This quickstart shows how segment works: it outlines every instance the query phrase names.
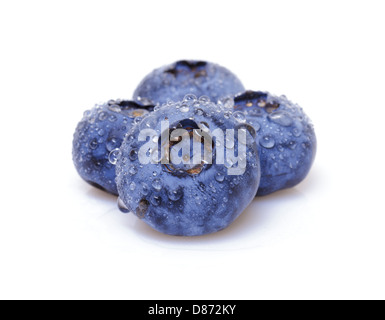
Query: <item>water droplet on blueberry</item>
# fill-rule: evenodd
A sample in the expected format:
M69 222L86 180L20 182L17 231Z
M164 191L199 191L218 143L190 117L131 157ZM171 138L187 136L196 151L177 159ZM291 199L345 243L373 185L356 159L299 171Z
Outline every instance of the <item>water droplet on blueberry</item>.
M109 153L108 159L111 164L116 165L118 157L120 153L120 149L118 148L117 148L113 150Z
M207 96L204 95L199 98L199 102L203 103L204 104L208 103L210 102L210 98Z
M195 110L195 114L199 116L201 116L205 113L204 112L201 108L198 108ZM200 107L200 104L199 105Z
M182 106L181 104L180 111L185 113L189 112L190 109L188 105L184 104Z
M135 175L137 173L138 169L133 165L131 166L130 166L128 171L130 175Z
M267 118L273 122L286 127L287 126L289 126L293 124L293 120L291 116L287 113L283 111L276 111L278 112L271 113Z
M171 201L178 201L183 195L183 190L181 188L177 188L179 189L172 190L168 192L168 196Z
M155 206L159 206L161 204L162 200L160 196L156 195L152 196L154 197L151 197L151 203Z
M232 114L233 116L236 120L237 121L242 123L246 122L246 117L244 113L240 111L237 111Z
M143 195L147 195L149 192L149 188L147 184L146 183L142 183L142 188L141 192Z
M218 172L217 172L215 176L216 181L221 182L223 182L225 178L225 177L222 173Z
M265 135L259 140L259 144L263 147L269 149L274 147L275 145L275 141L273 137L269 135Z
M118 113L121 112L121 108L117 105L116 104L115 105L111 105L107 108L111 111L116 112Z
M89 145L92 150L94 150L98 147L98 143L96 139L94 139L90 141Z
M195 95L191 94L187 94L187 96L186 94L183 100L183 102L193 102L197 100L197 97Z
M111 122L115 122L117 119L118 118L114 115L112 115L107 119Z
M117 202L119 210L124 213L129 213L130 211L128 207L124 204L123 200L122 200L119 196Z
M129 188L132 192L133 191L136 189L136 185L135 182L131 182L129 186Z
M153 188L157 191L160 191L162 188L162 184L160 180L158 179L154 179L154 181L152 183Z
M134 149L131 150L129 154L129 157L131 161L136 161L138 157L138 150L134 148Z

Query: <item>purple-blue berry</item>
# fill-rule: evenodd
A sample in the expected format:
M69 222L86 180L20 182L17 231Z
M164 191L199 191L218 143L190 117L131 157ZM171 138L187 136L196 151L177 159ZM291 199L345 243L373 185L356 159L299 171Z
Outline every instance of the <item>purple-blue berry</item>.
M261 166L261 180L257 195L266 195L279 190L292 187L301 182L307 175L313 163L315 157L317 144L313 126L309 118L307 117L302 108L288 100L285 96L278 97L267 92L255 91L247 91L234 98L234 114L238 113L239 117L244 117L247 122L254 127L256 133L256 140L259 150L259 155Z
M80 176L88 183L98 188L114 194L118 194L115 179L115 167L112 163L115 155L113 151L120 147L124 137L127 132L132 126L136 117L144 116L152 110L152 106L148 106L144 107L136 102L124 100L111 100L106 103L97 105L92 109L85 112L75 131L73 139L73 162Z
M204 97L198 100L190 94L182 102L168 104L158 108L134 126L124 139L118 157L116 168L119 197L119 205L122 211L133 213L154 229L169 235L196 236L215 232L224 229L236 219L254 198L258 188L260 176L260 168L254 130L251 126L233 116L231 108L213 103ZM183 129L185 139L173 135L179 129ZM212 162L205 154L205 150L212 150ZM202 158L197 157L198 161L192 161L200 149ZM184 160L179 163L173 160L178 157ZM170 124L166 127L162 126L162 122ZM222 151L225 156L220 162ZM149 163L143 163L143 156ZM148 136L141 136L145 131ZM234 139L230 138L233 131ZM226 133L221 137L220 132ZM238 160L233 157L238 155Z
M193 94L199 97L205 95L215 102L224 97L228 96L232 96L245 90L240 80L229 70L219 65L205 61L187 60L181 60L154 70L144 78L134 92L134 100L146 104L159 104L161 105L169 100L175 101L179 101L183 99L186 94Z

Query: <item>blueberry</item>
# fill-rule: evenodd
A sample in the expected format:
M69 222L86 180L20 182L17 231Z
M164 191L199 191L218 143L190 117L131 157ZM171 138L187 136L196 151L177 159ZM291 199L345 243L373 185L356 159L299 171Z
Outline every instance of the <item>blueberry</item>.
M207 95L213 102L226 96L232 96L245 90L238 78L231 72L225 68L216 64L208 62L191 60L190 61L182 60L169 65L164 66L153 71L145 77L136 89L134 93L134 99L144 104L162 104L167 102L167 100L179 101L183 99L186 94L193 94L197 96Z
M113 194L117 194L117 189L115 179L115 167L110 161L115 161L112 159L117 153L112 151L120 147L124 136L133 124L135 117L141 117L148 113L152 108L152 106L145 107L133 101L121 100L111 100L103 105L97 105L91 110L85 112L83 118L79 123L74 134L73 143L73 161L78 172L81 177L90 184Z
M259 155L261 167L261 180L257 195L266 195L281 189L292 187L301 182L307 175L311 167L315 157L317 144L314 129L310 120L299 106L289 101L285 96L277 97L272 95L267 92L253 91L247 91L234 98L234 111L240 118L244 117L247 122L252 125L257 133L256 137L256 141L259 147Z
M116 168L119 197L119 206L123 212L131 212L158 231L171 235L190 236L202 235L218 231L226 227L237 218L253 199L257 191L260 175L258 153L255 141L255 133L252 127L232 117L232 109L211 102L204 97L198 100L192 95L187 95L183 101L166 105L155 110L132 128L123 141L118 158Z

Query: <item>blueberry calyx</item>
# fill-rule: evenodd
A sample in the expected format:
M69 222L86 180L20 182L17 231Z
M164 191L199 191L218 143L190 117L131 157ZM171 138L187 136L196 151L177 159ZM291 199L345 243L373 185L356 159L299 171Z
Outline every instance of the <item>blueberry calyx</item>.
M252 91L250 90L236 96L234 99L234 109L241 107L237 104L240 104L245 103L246 107L250 107L254 106L253 101L255 101L255 105L259 107L264 109L269 114L278 109L280 105L278 102L274 101L268 102L267 100L268 96L267 93L259 91Z
M169 73L173 75L175 77L182 72L184 71L182 70L187 70L191 72L194 72L194 78L203 77L203 76L207 76L207 73L205 69L204 69L208 63L204 61L194 61L180 60L175 63L172 67L166 70L165 69L165 73Z

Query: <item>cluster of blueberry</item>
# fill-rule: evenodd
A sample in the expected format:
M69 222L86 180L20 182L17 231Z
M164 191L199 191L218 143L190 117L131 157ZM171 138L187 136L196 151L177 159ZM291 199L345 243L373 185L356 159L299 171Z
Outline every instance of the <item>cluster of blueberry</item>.
M75 132L73 142L73 161L80 176L91 185L119 196L118 205L121 211L133 213L153 228L166 234L188 236L203 235L224 229L238 217L256 196L266 195L278 190L295 186L305 178L314 160L316 149L316 139L312 124L301 108L283 96L277 97L266 92L246 91L238 78L223 66L203 61L179 61L155 70L144 78L135 91L133 100L112 100L95 106L92 110L86 111Z

